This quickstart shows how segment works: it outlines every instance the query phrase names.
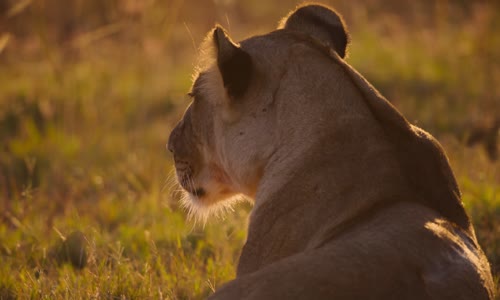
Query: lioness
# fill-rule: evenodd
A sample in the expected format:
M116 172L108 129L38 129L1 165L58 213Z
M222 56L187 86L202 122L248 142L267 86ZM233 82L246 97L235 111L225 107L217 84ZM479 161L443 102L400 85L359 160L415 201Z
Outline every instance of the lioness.
M240 257L236 279L219 288L209 299L493 299L493 282L489 265L477 241L473 228L460 200L460 192L443 150L435 139L423 130L412 125L356 71L343 60L349 40L343 20L336 12L322 5L306 5L295 10L282 21L278 30L235 44L219 25L210 33L205 46L208 53L190 92L193 100L169 138L168 149L173 153L179 182L188 194L190 207L201 212L223 206L240 193L252 198L256 204L251 214L247 240Z

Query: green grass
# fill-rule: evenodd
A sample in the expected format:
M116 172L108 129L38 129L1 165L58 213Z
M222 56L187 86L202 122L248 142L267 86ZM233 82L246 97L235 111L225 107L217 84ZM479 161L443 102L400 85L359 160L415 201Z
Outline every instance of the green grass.
M48 19L44 30L8 43L0 58L0 299L145 299L202 299L234 275L238 256L245 239L247 217L250 207L245 204L221 219L211 219L205 227L195 224L178 205L179 194L173 184L172 159L164 148L169 134L187 104L182 95L189 89L194 53L183 22L189 20L187 25L195 42L199 42L212 22L184 12L181 5L178 11L146 7L140 23L123 17L126 32L108 36L81 35L76 49L68 42L60 42L50 34L58 28ZM500 163L490 161L481 147L468 148L463 145L471 124L486 122L499 115L500 81L498 23L500 18L494 2L462 11L450 4L447 15L432 8L425 12L410 9L402 15L388 11L377 1L370 6L338 4L351 28L352 43L349 62L368 78L411 120L438 137L447 151L461 188L466 208L473 220L478 238L491 262L497 279L500 273ZM282 5L272 4L258 7L244 0L241 7L248 10L248 17L258 19L259 27L270 31L285 11ZM253 24L231 19L231 31L239 38L255 29ZM220 5L219 10L237 13L238 9ZM86 265L79 265L78 260L84 253ZM27 18L37 19L35 10ZM188 8L195 5L187 1L184 6ZM226 25L225 17L217 20Z

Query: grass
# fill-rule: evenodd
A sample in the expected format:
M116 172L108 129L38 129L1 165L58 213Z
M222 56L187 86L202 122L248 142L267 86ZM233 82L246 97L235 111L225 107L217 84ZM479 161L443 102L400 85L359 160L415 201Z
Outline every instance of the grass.
M58 18L40 19L40 10L49 9L55 14L54 1L45 0L45 7L27 3L26 14L12 19L10 38L0 49L0 263L0 299L144 299L202 299L235 275L235 266L244 239L249 206L245 204L221 219L211 219L204 229L186 218L186 214L178 205L179 195L173 182L172 160L165 150L168 135L187 104L182 95L188 90L194 54L191 37L196 45L215 20L229 28L237 40L256 30L269 31L286 11L283 4L254 5L252 1L243 1L239 4L220 4L202 18L195 12L186 12L195 4L188 1L154 1L140 9L138 18L129 6L126 14L115 18L117 7L99 7L105 21L114 26L91 26L98 16L96 7L79 8L81 28L72 33L73 38L63 41L57 32ZM478 237L498 279L500 272L500 163L491 161L481 147L466 148L465 140L474 124L486 123L500 115L500 93L498 15L497 3L488 2L463 8L458 4L421 5L393 11L384 6L384 0L365 5L337 4L351 28L352 44L348 61L365 75L411 120L438 137L447 151L461 188L466 208L473 220ZM38 32L23 33L21 21L38 24ZM232 18L227 26L224 10ZM206 3L205 13L214 8Z

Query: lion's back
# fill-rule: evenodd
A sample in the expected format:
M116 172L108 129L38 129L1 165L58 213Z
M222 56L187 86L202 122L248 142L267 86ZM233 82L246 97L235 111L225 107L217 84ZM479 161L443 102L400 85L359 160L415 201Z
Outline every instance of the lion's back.
M407 299L488 299L492 297L493 291L488 291L484 286L492 286L488 261L473 237L459 227L445 219L433 210L419 204L402 202L384 210L371 220L350 231L346 231L343 236L331 242L332 252L331 258L339 263L339 255L343 255L359 269L357 276L366 277L365 284L359 282L366 289L381 292L376 298L385 297Z
M489 268L488 263L480 249L460 229L446 221L435 212L423 206L411 203L401 203L383 210L365 222L360 222L333 239L317 247L312 247L303 252L281 260L255 272L238 278L238 283L230 282L218 290L213 299L305 299L304 294L309 299L492 299L493 291L486 290Z

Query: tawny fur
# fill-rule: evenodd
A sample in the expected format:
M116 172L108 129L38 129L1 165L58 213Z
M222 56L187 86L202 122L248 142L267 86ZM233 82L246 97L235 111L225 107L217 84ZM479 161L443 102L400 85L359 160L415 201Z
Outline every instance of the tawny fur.
M174 154L179 178L189 175L190 186L183 185L188 190L202 189L204 193L190 194L190 199L198 207L210 209L239 194L253 198L255 203L250 219L248 237L240 258L236 279L220 287L209 299L492 299L494 289L489 265L476 239L474 231L460 201L460 193L442 148L429 134L411 125L359 74L338 55L338 41L348 40L343 37L324 42L325 30L337 24L344 30L343 23L335 13L322 6L306 6L299 16L300 23L282 22L284 28L262 36L253 37L222 50L228 53L241 49L251 56L254 75L243 96L237 99L226 92L216 62L202 69L194 85L195 99L169 139L169 148ZM334 16L318 35L314 33L329 16ZM213 32L219 38L227 38L220 28ZM311 18L319 16L318 20L308 27ZM179 168L187 163L191 168ZM308 28L303 33L300 26Z

